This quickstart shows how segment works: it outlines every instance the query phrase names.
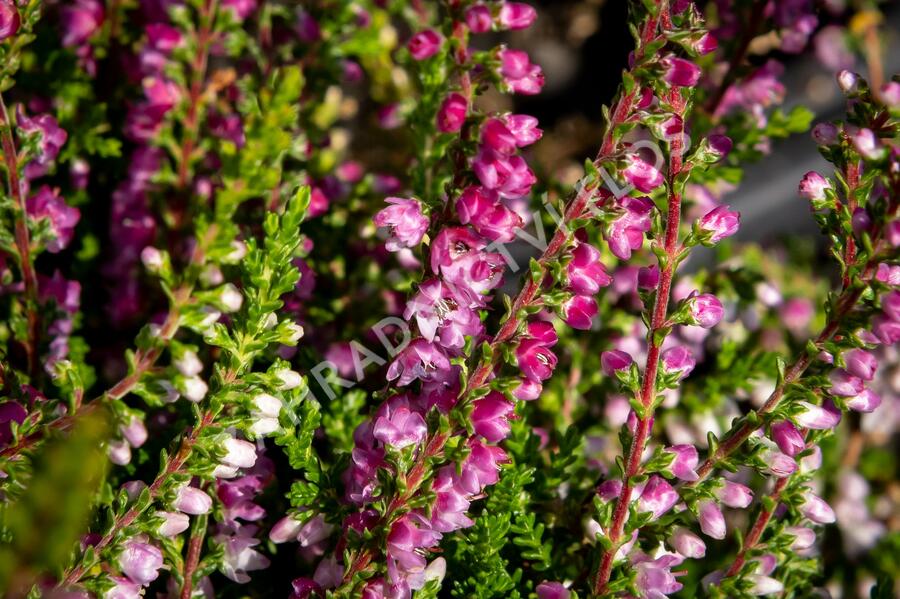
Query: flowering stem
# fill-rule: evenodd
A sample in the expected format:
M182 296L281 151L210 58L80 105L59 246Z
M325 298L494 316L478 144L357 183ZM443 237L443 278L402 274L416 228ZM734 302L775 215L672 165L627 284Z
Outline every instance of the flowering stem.
M790 477L784 477L778 479L769 497L773 501L771 509L767 509L764 504L761 506L760 511L755 522L744 540L743 545L735 560L726 572L724 576L727 578L733 576L739 572L746 560L746 554L755 547L771 519L777 507L782 493L788 484Z
M199 563L203 542L207 528L208 515L204 514L200 514L195 521L192 529L188 545L188 551L184 566L182 587L180 595L180 599L190 599L193 589L193 577Z
M210 411L205 411L202 415L198 424L184 437L176 454L169 458L163 470L150 485L148 489L151 501L146 504L151 505L153 500L159 495L165 482L180 471L191 455L194 447L202 431L213 422L214 414ZM129 509L120 519L116 520L112 527L93 547L96 556L114 540L118 533L131 524L144 511L136 506ZM92 566L84 563L80 564L68 570L58 588L66 588L77 583L87 572Z
M594 580L593 587L595 595L603 595L611 575L614 557L617 551L616 543L622 535L631 498L632 487L631 480L640 472L641 458L652 429L660 351L665 335L661 334L666 326L667 314L672 280L678 260L679 245L678 240L679 234L682 196L676 180L682 169L682 159L681 136L676 135L671 144L668 174L668 208L664 244L665 258L662 262L651 322L647 336L648 350L639 399L644 412L638 419L636 430L627 456L622 489L615 506L608 536L614 547L603 552Z
M27 209L18 173L18 156L13 136L12 124L1 93L0 95L0 141L7 172L8 188L17 208L15 220L15 243L18 255L20 268L24 282L27 305L27 334L26 351L29 371L33 378L38 372L39 366L37 358L39 330L38 297L37 277L33 267L29 234L27 226Z

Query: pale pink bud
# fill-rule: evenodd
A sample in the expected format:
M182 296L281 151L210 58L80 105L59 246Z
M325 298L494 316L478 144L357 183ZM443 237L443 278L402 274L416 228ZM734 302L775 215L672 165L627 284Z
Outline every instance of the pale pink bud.
M846 365L846 370L852 375L867 381L872 380L876 371L878 366L878 362L874 355L865 350L857 348L844 352L842 356Z
M734 235L738 230L740 223L740 213L735 211L731 211L728 205L720 205L709 212L699 220L699 226L700 230L710 234L709 241L715 243L727 237Z
M877 393L869 389L864 389L860 394L846 399L846 406L855 411L867 413L875 410L881 405L882 399Z
M799 194L803 197L811 201L821 201L826 199L826 190L833 189L830 181L815 171L809 171L804 176L799 186Z
M781 421L772 425L771 432L772 438L784 454L793 457L805 449L806 443L804 438L793 424L789 421Z
M785 532L795 537L791 544L791 548L798 551L802 551L808 549L813 546L816 540L815 532L810 528L799 526L789 526L784 529Z
M725 479L723 485L716 489L716 495L721 502L728 507L740 509L746 508L752 502L753 494L751 490L745 485L726 480Z
M686 558L701 558L705 556L706 550L705 544L701 538L684 527L677 527L670 538L669 543L672 548Z
M684 346L676 346L665 351L662 356L662 363L664 372L668 374L678 374L678 379L680 380L686 377L691 373L695 366L696 362L690 350Z
M804 500L799 509L802 515L812 522L819 524L829 524L835 522L836 518L833 510L826 502L816 495L811 492L807 491L804 496Z
M839 423L841 418L839 410L829 410L822 406L818 406L804 401L799 401L796 403L804 409L794 417L797 424L802 427L817 430L831 429Z
M690 314L690 319L689 324L695 325L704 328L711 328L718 324L722 319L724 315L724 309L720 301L713 294L698 294L695 292L688 299Z
M162 511L156 511L155 515L164 520L157 529L157 535L161 537L173 537L185 531L190 525L189 517L183 513Z
M148 544L136 541L130 541L125 544L122 552L118 558L118 564L123 573L131 580L144 586L148 585L158 577L158 571L163 565L162 553L158 548Z
M201 489L187 485L184 485L178 491L173 506L180 511L192 515L208 514L212 507L212 500L208 494Z
M698 506L698 517L702 532L709 537L720 540L725 538L727 530L725 521L721 510L716 502L711 500L701 500Z

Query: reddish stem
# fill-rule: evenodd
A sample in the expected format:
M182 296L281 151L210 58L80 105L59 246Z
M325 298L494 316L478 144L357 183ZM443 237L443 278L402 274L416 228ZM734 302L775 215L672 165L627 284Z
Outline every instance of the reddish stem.
M784 477L778 479L769 497L775 501L771 510L761 507L756 520L744 540L743 546L735 560L725 574L725 578L733 576L739 572L746 560L747 553L753 549L757 544L772 517L780 499L781 495L788 483L790 477Z

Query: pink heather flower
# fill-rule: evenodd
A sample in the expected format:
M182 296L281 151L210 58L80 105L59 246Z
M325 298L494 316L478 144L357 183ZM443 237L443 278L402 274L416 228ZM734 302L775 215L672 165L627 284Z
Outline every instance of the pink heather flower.
M858 153L864 158L870 160L879 160L886 154L886 150L878 138L873 131L867 128L863 128L851 135L851 142Z
M784 587L781 582L771 577L759 574L749 574L746 579L753 584L748 591L753 596L771 595L783 591Z
M436 117L438 130L445 133L454 133L459 131L464 123L467 115L468 103L465 97L461 94L454 92L445 97Z
M696 362L690 350L684 346L678 346L666 350L662 355L662 363L664 372L668 374L678 373L678 381L688 376L695 367Z
M205 514L211 510L212 506L212 500L208 494L201 489L187 485L183 485L178 491L173 506L178 510L185 513L194 515Z
M859 75L848 70L843 70L836 74L838 85L845 94L855 93L858 89L859 81L860 80Z
M12 437L11 424L14 422L18 424L22 424L27 416L27 411L18 402L12 401L7 401L0 404L0 448L4 447L12 441Z
M504 399L502 395L495 391L473 403L473 409L470 417L475 433L490 442L496 443L506 438L510 430L509 418L514 409L514 405Z
M881 98L888 107L895 108L900 107L900 83L894 81L890 81L881 86Z
M873 411L881 405L882 399L877 393L869 389L865 389L856 396L849 397L845 400L847 407L858 412L868 413Z
M573 250L571 259L566 268L568 286L576 293L582 295L595 295L601 287L607 287L613 280L606 271L604 266L600 260L601 252L591 245L586 243L581 243Z
M0 41L15 35L19 28L20 24L20 18L14 0L0 0Z
M614 255L622 260L629 260L633 251L641 249L644 239L644 233L651 229L651 213L654 208L652 201L645 197L636 198L626 197L619 201L625 212L611 223L606 236L610 249Z
M573 295L571 298L562 304L561 308L563 320L571 327L580 330L590 330L594 318L598 311L597 301L592 297L581 295Z
M716 50L718 45L716 37L711 33L708 32L703 34L701 38L694 42L692 46L699 55L704 55L712 52Z
M872 221L867 211L863 208L857 208L854 212L851 219L852 230L857 234L861 234L863 232L868 231L871 226Z
M833 370L829 375L829 379L831 383L830 392L834 395L846 397L851 397L860 394L864 389L864 384L862 380L852 375L845 370L841 369Z
M701 538L686 528L682 527L676 527L669 539L669 544L673 549L686 558L701 558L705 556L706 550L705 544Z
M222 444L226 452L225 456L221 460L222 464L235 468L252 468L256 462L257 456L255 446L249 442L231 437L227 437Z
M69 245L73 237L75 228L80 218L80 211L76 208L68 206L58 194L58 189L53 189L45 185L40 188L37 193L29 198L26 203L26 209L29 216L34 219L38 220L46 218L50 223L50 230L54 237L47 243L47 250L52 253L57 253Z
M325 517L321 514L317 514L308 520L301 526L297 532L296 537L300 547L311 547L329 538L335 527L325 522Z
M394 197L387 197L386 202L391 205L379 211L373 218L373 222L380 227L389 227L391 236L384 245L388 251L397 252L404 248L412 248L419 244L428 228L429 220L422 212L420 202L416 200Z
M679 564L684 560L681 556L674 554L664 554L655 559L637 550L631 557L632 567L636 574L634 583L641 597L660 599L678 591L682 589L683 585L677 581L675 576L671 571L671 567Z
M900 221L892 221L887 224L885 237L894 249L895 248L900 247Z
M558 337L552 323L546 321L536 320L528 323L527 328L527 332L528 336L537 340L542 344L548 347L554 346L558 341Z
M612 377L617 371L630 369L634 361L631 355L626 352L619 350L609 350L601 353L601 365L605 374Z
M537 586L535 590L538 599L568 599L571 595L570 591L560 582L554 582L544 581Z
M96 0L76 0L73 4L65 6L60 11L63 32L62 45L66 47L73 47L82 45L101 27L104 17L104 5Z
M803 197L811 201L822 201L826 199L826 190L832 189L831 182L815 171L809 171L804 176L799 186L799 194Z
M531 401L537 399L540 395L542 391L542 385L538 382L532 381L526 378L521 378L519 384L512 392L515 398L524 401Z
M163 520L156 530L157 535L161 537L173 537L185 531L190 525L190 518L185 514L176 512L156 511L155 516Z
M512 30L519 30L529 28L537 17L537 13L533 7L527 4L519 2L506 2L501 6L498 18L498 22L501 28Z
M481 142L492 149L503 154L512 154L517 150L516 138L506 125L505 122L498 118L489 118L483 124L481 130Z
M516 350L518 366L525 377L534 382L538 383L550 377L557 363L557 356L551 351L539 339L524 339L519 344Z
M781 421L771 425L771 435L773 440L782 452L792 458L805 449L806 443L804 438L791 421Z
M654 521L671 509L679 500L679 496L676 490L663 478L657 475L652 475L648 480L637 502L637 508L639 512L652 512Z
M636 153L629 153L626 157L626 166L622 173L626 180L637 189L642 192L646 193L651 191L663 184L664 178L661 172L654 166L644 160L641 156Z
M421 284L417 293L407 304L403 317L408 320L415 317L421 335L429 342L437 340L441 346L450 349L458 349L463 347L466 336L479 337L483 330L483 326L476 312L463 305L453 295L450 289L438 279L428 279Z
M482 4L475 4L468 8L465 13L465 21L471 33L484 33L490 31L493 25L493 19L490 8Z
M499 74L512 92L525 95L534 95L539 93L544 83L544 77L541 67L531 63L527 53L523 51L504 49L499 52L500 65Z
M846 370L852 375L867 381L872 380L878 367L878 362L874 355L869 352L862 349L853 349L843 353L843 358L846 365Z
M890 265L886 263L879 263L876 273L875 279L887 285L895 286L900 285L900 265Z
M502 117L503 121L515 140L516 146L520 148L533 144L541 138L543 133L542 129L537 127L538 121L535 117L525 114L509 114Z
M782 478L792 475L797 469L797 463L793 458L775 449L766 449L760 455L760 459L764 462L766 471L778 478Z
M814 545L816 540L816 532L809 528L800 526L789 526L784 529L784 532L795 537L791 544L791 548L797 551L802 551L808 549Z
M422 516L415 513L410 513L403 516L393 524L387 538L387 553L390 559L394 559L405 569L410 570L416 568L424 569L426 562L418 550L433 547L442 536L439 532L432 530L427 520Z
M496 484L499 479L499 472L500 464L507 461L507 456L501 447L486 445L476 439L471 439L466 443L470 450L470 454L463 464L462 469L462 478L470 481L469 477L474 477L480 487Z
M472 168L481 183L486 189L496 191L501 197L513 199L528 195L537 178L524 159L518 155L508 155L497 151L487 146L483 146L472 162Z
M506 243L516 239L515 231L523 226L523 222L520 216L501 202L496 194L474 185L466 188L456 202L456 206L459 219L462 224L470 224L481 235L495 241Z
M428 430L425 420L419 412L414 412L405 406L390 411L389 416L380 416L375 422L375 427L371 435L381 442L396 449L402 449L411 445L415 445L422 442Z
M387 375L388 380L398 379L397 384L401 386L406 386L416 379L426 381L443 380L450 368L450 363L447 357L436 345L421 338L412 341L395 359L388 368Z
M740 213L735 211L731 211L728 205L722 205L713 209L700 219L699 224L700 230L709 234L709 241L715 243L736 233L740 224Z
M443 533L450 532L471 526L475 523L466 514L470 506L469 495L480 492L480 487L477 480L469 472L468 480L461 478L456 472L455 466L444 466L438 471L431 489L435 494L435 500L432 508L430 524L433 530Z
M699 294L695 291L689 296L688 301L690 316L689 324L698 326L708 329L717 325L722 319L724 315L724 309L720 301L713 294Z
M881 306L884 313L891 321L900 321L900 291L892 291L881 298Z
M708 499L699 502L698 507L698 518L702 532L711 538L720 540L725 538L727 529L724 517L721 510L716 502Z
M692 87L696 85L699 79L701 72L700 67L688 60L671 56L667 56L659 62L664 70L663 79L673 85L684 87Z
M135 540L127 542L118 558L118 564L123 573L132 581L146 587L158 577L158 571L163 565L163 557L161 552L157 547Z
M148 435L147 430L142 420L135 416L131 416L128 420L127 424L120 425L120 431L122 435L131 446L136 448L142 446L147 439Z
M273 543L278 544L286 542L295 539L303 523L292 516L288 515L280 519L271 529L269 533L269 538Z
M806 298L791 298L784 303L779 309L779 315L787 328L792 331L801 331L807 328L811 321L814 315L814 308L812 302Z
M250 578L247 572L267 568L270 564L270 560L253 548L261 542L254 535L258 527L251 525L239 527L235 534L222 533L213 539L224 549L222 567L222 572L229 579L242 584L249 582Z
M638 271L637 282L639 289L650 290L655 289L659 283L659 266L654 264L647 267L641 267Z
M804 500L799 509L802 515L813 523L820 524L827 524L834 523L836 519L835 514L831 507L823 500L819 497L808 490L804 495Z
M28 136L37 134L39 138L40 154L25 166L25 176L31 180L47 173L49 165L57 158L61 148L67 140L68 136L66 131L59 127L57 120L49 114L41 114L29 118L25 113L23 107L19 104L16 111L16 125L21 132Z
M693 481L698 480L698 476L695 470L698 464L698 453L695 447L689 444L678 444L664 449L668 453L674 454L674 459L671 464L667 467L667 471L679 479L686 481Z
M448 227L441 230L431 244L430 266L435 274L441 274L461 304L471 307L485 305L487 292L501 284L505 264L502 254L480 252L486 246L486 241L467 227Z
M723 480L723 484L716 489L716 497L725 505L732 508L743 509L750 505L752 501L753 493L747 486L727 480Z
M408 41L407 46L410 53L415 60L420 61L427 59L435 55L440 49L443 42L443 38L440 33L432 29L426 29L416 34Z
M815 142L820 145L826 146L835 144L838 140L839 131L838 127L831 123L823 123L816 124L813 128L811 134Z

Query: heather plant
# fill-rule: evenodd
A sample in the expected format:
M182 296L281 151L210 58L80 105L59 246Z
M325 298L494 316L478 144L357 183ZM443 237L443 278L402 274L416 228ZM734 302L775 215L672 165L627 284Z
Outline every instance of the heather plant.
M578 134L531 114L552 76L525 48L549 7L502 0L284 2L258 0L0 1L0 310L0 588L9 597L269 596L312 597L612 597L895 596L900 590L896 431L900 404L900 77L885 74L887 29L877 3L647 0L630 2L625 23L632 42L613 94L594 123ZM793 183L820 236L750 239L728 197L784 137L804 136L826 162ZM844 115L832 121L786 99L791 90L782 75L792 55L813 56L843 99Z

